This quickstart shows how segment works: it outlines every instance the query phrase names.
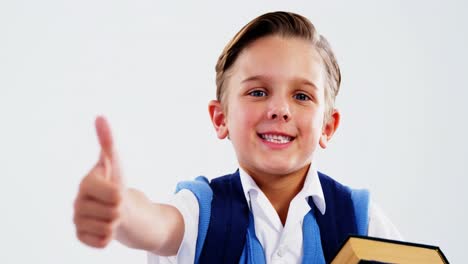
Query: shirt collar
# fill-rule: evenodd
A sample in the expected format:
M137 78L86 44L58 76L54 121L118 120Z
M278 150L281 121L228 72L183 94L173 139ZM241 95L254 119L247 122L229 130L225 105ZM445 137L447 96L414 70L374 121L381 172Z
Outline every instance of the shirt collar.
M296 195L303 198L307 201L308 198L311 197L315 205L319 210L322 215L325 214L326 206L324 197L323 192L316 167L313 161L308 171L304 184L303 189ZM241 182L246 200L250 202L249 194L252 192L262 192L258 186L250 175L248 175L239 165L239 173Z

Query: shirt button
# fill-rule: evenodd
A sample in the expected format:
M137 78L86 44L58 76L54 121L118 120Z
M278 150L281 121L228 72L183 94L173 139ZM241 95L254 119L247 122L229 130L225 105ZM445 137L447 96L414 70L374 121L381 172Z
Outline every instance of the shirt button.
M278 257L283 257L284 255L284 248L282 247L280 247L276 253Z

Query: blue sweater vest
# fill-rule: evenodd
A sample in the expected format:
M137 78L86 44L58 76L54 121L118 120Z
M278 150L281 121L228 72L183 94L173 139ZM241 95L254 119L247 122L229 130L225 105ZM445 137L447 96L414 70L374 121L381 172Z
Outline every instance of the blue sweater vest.
M180 182L177 186L176 193L182 189L187 189L193 192L199 202L199 226L194 263L265 263L265 257L260 243L256 237L252 215L244 195L238 171L234 173L216 178L210 182L204 177L200 176L194 181ZM367 235L368 217L368 205L369 193L365 190L354 190L342 185L326 175L318 172L323 191L327 210L323 216L315 205L311 197L308 202L312 210L304 217L303 228L303 263L330 263L341 245L350 234Z

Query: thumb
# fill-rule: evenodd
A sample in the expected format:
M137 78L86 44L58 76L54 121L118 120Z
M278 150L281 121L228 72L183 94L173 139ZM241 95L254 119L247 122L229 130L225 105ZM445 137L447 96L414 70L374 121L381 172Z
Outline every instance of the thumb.
M106 118L102 116L98 116L95 121L96 132L101 149L100 157L98 164L104 168L104 173L106 178L111 180L120 184L122 183L120 167L116 151L115 150L110 126Z
M96 132L102 152L103 155L112 160L112 157L114 153L113 146L113 140L111 130L108 121L102 116L98 116L95 121L95 124Z

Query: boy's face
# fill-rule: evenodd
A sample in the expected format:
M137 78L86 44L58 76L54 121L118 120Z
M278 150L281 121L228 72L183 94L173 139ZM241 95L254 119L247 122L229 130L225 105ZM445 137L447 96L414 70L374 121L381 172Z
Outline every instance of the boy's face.
M227 91L225 108L219 106L213 107L217 102L210 103L210 112L219 138L229 137L235 149L240 166L251 175L284 175L298 172L310 163L314 152L319 144L325 147L327 141L336 129L334 125L330 134L330 129L326 124L324 130L325 97L324 99L325 76L320 56L308 41L296 38L287 38L276 36L269 36L256 40L243 50L232 67L226 85Z

